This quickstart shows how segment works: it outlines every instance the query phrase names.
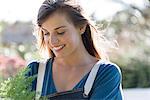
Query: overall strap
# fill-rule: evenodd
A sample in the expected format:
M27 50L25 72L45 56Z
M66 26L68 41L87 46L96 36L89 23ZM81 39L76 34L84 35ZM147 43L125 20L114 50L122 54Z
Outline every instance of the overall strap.
M100 66L104 61L103 60L99 60L94 66L91 71L88 77L84 86L84 95L87 96L88 96L88 95L90 92L92 87L97 74L98 70Z
M42 91L43 84L45 71L46 67L46 62L39 62L38 74L37 79L36 92L36 100L38 100L40 98Z

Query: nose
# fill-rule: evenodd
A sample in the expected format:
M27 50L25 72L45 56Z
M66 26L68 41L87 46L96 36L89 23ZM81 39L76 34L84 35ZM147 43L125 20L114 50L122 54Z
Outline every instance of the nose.
M50 42L52 46L54 46L58 44L59 42L59 40L57 36L55 35L51 35L50 38Z

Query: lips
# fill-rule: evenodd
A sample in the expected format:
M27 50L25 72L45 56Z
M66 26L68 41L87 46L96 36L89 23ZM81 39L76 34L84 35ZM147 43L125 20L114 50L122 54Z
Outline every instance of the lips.
M57 52L63 49L65 45L60 45L62 46L53 47L53 50Z

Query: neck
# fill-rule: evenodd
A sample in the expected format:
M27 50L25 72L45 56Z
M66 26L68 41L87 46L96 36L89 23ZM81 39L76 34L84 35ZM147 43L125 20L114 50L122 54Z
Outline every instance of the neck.
M56 58L58 57L55 58L56 62L62 65L62 66L66 66L67 68L67 66L72 68L75 67L77 68L79 66L85 66L83 65L94 63L92 62L96 61L96 58L92 56L84 49L85 50L78 50L67 56L62 58Z

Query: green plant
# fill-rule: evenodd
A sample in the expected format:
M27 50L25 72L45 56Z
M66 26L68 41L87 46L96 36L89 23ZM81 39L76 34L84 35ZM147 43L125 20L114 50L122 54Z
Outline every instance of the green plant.
M0 98L2 98L4 100L10 99L13 100L30 100L34 99L35 95L35 91L31 91L31 86L32 82L35 78L37 76L34 76L26 77L26 73L30 70L26 68L25 70L25 68L23 69L14 77L9 78L3 82L1 83L0 88Z
M122 73L122 80L123 88L145 88L150 87L150 65L149 60L143 59L141 57L139 58L134 58L130 57L132 58L128 58L128 60L123 58L118 59L115 61L114 62L118 65L120 66Z

